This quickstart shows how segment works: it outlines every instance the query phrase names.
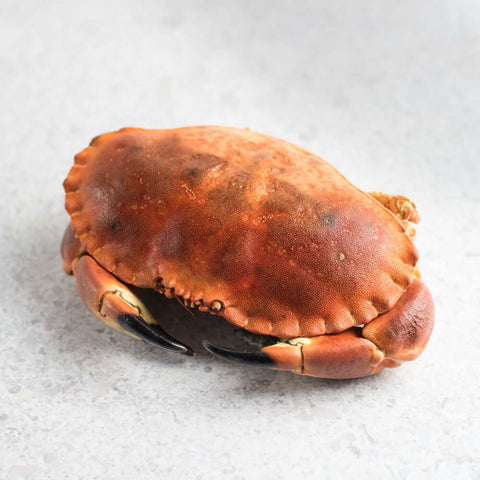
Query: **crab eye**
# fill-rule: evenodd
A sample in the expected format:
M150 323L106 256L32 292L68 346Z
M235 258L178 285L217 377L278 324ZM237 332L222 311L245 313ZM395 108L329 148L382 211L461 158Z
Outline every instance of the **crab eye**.
M218 300L213 300L210 305L210 309L214 312L220 312L224 307L223 303L222 302Z

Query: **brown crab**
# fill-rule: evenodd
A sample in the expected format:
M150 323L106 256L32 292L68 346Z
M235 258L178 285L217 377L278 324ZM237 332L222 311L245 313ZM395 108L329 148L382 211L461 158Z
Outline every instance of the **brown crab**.
M96 137L86 149L79 153L64 183L67 210L71 217L61 246L65 272L75 275L81 299L103 322L134 337L179 353L193 354L193 350L166 334L128 285L152 289L183 302L186 306L220 315L232 323L254 333L276 337L278 343L250 352L236 351L204 343L208 351L228 359L325 378L359 378L415 358L424 350L433 326L434 310L432 298L416 268L418 255L412 241L418 216L415 205L405 197L363 192L352 185L328 163L305 150L284 141L248 130L220 127L191 127L167 130L124 129Z

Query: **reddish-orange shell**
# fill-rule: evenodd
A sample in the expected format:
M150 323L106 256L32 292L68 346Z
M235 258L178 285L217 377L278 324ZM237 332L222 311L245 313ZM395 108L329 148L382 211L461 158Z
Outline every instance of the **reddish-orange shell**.
M231 322L253 332L281 337L311 336L342 331L352 326L366 323L392 307L413 279L417 252L400 221L375 200L355 187L324 160L290 143L248 130L219 127L189 127L169 130L146 130L129 128L99 136L75 158L75 164L65 181L66 204L75 234L100 264L124 282L142 287L171 290L193 303L211 307Z

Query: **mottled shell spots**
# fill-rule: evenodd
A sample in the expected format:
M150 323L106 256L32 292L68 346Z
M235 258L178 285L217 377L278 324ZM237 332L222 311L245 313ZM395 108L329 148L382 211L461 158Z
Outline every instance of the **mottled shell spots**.
M183 293L190 299L202 299L202 306L253 332L282 336L310 336L341 331L354 324L363 324L392 307L412 280L417 253L400 222L375 201L348 183L333 167L314 155L286 142L250 131L215 127L194 127L174 130L125 129L98 137L79 155L65 182L66 206L76 235L101 264L125 282L156 289L170 295Z

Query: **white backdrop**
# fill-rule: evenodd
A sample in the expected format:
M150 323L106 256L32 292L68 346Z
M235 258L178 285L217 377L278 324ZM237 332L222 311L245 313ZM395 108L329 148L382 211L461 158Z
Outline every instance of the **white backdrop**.
M289 479L296 478L471 479L480 477L478 320L480 253L480 3L476 1L236 1L94 1L71 2L0 0L0 47L1 211L0 445L0 478L57 479L154 479ZM74 281L63 275L58 250L67 216L63 209L62 183L74 156L96 134L126 126L161 128L197 124L219 124L251 128L290 140L326 158L359 187L404 194L416 201L422 217L417 238L423 275L435 297L438 319L429 347L417 361L370 378L351 381L326 381L225 363L201 351L200 340L206 337L225 345L238 333L218 320L180 318L178 311L165 314L165 324L198 350L197 358L178 358L104 328L77 298Z

